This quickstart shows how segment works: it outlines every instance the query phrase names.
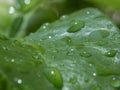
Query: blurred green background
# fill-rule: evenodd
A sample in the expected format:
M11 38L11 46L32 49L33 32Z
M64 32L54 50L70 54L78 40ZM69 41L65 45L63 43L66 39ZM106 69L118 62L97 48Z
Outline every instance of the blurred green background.
M85 8L90 7L97 8L100 10L112 19L114 23L120 27L120 0L0 0L0 33L1 33L9 37L23 37L30 34L30 33L34 32L39 29L42 25L46 23L47 24L52 22L58 19L63 16L65 16L71 13L79 10Z

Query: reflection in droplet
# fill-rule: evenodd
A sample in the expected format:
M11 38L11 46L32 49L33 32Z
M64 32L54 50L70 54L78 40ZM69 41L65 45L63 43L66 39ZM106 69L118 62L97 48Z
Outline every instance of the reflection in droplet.
M73 78L70 78L69 82L73 84L75 84L77 82L77 78L75 77L71 77Z
M115 50L110 50L104 54L109 57L114 57L116 55L117 51Z
M73 26L70 27L67 31L67 32L72 33L74 33L80 31L84 26L84 22L82 21L78 21L80 22L75 22Z
M15 59L11 59L11 62L15 62Z
M13 79L16 80L14 81L18 83L16 84L22 84L22 79L18 78Z
M91 57L92 55L88 52L84 51L79 54L83 57Z
M21 84L22 82L21 78L20 80L19 78L17 81L18 84Z
M44 70L46 76L51 83L55 86L59 88L62 88L63 84L63 80L62 76L60 72L57 68L53 67L49 67Z
M11 6L9 9L9 14L13 14L15 12L15 8Z

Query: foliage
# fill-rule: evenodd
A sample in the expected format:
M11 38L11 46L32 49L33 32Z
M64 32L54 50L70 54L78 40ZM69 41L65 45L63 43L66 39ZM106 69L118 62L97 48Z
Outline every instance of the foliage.
M62 16L60 19L52 23L47 23L41 26L37 32L33 33L26 37L21 39L14 39L16 38L11 39L1 36L0 41L0 53L1 51L0 60L0 88L7 90L64 90L102 90L119 90L120 86L120 74L119 70L120 66L120 47L119 43L120 39L120 32L119 30L109 18L102 13L96 9L91 8L87 8L69 15Z

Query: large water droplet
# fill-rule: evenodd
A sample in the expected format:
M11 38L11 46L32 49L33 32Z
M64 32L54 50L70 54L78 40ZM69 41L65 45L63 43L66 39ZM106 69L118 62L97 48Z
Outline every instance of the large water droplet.
M119 80L115 78L113 78L110 84L111 84L111 86L115 88L119 88L120 86L120 80Z
M88 52L84 51L79 54L83 57L91 57L93 55Z
M62 76L60 72L57 68L53 67L47 67L49 68L45 68L44 72L45 70L45 74L49 81L55 86L59 88L62 88L63 84L63 80Z
M75 84L77 82L77 78L75 77L71 77L73 78L70 78L69 82L73 84Z
M106 30L99 30L91 32L88 38L91 40L95 41L98 40L96 41L101 40L109 36L110 33Z
M84 22L80 21L79 22L75 22L73 26L70 27L67 31L67 32L72 33L74 33L80 31L84 26Z
M117 51L118 50L110 50L104 54L109 57L114 57L116 55Z

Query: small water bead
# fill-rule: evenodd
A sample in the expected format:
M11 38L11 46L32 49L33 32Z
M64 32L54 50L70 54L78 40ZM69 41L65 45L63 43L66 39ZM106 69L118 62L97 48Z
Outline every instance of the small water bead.
M18 84L21 84L22 82L21 78L20 80L19 78L17 81Z
M84 51L79 54L83 57L91 57L93 55L88 52Z
M68 57L69 56L72 56L74 53L74 49L69 49L71 50L67 52Z
M63 84L63 80L62 76L60 72L57 68L53 67L47 67L47 69L46 67L44 71L47 78L54 86L58 88L62 88Z
M117 51L118 50L110 50L106 52L105 55L109 57L114 57L116 55Z
M66 36L61 39L69 45L73 44L72 43L72 39L68 36Z
M75 22L73 26L70 27L67 31L67 32L72 33L74 33L80 31L84 26L84 22L82 21L78 21L80 22Z
M15 80L15 82L19 83L17 84L22 84L23 80L22 82L22 79L18 78L13 79Z
M88 12L87 10L86 14L90 14L89 10Z
M48 36L49 39L53 38L51 37L53 36Z
M69 82L73 84L75 84L77 81L77 77L73 77L69 79Z

